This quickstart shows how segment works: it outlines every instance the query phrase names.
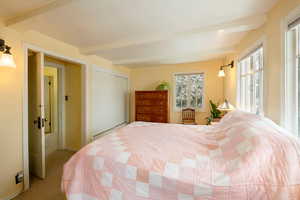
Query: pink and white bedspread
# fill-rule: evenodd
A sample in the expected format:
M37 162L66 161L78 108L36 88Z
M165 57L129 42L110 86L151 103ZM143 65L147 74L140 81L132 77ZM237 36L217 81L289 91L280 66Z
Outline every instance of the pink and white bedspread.
M62 182L62 186L69 200L234 200L278 200L300 200L300 163L299 159L300 145L298 140L266 118L239 111L235 111L226 115L219 124L211 126L194 126L137 122L133 123L99 139L88 145L78 152L65 164Z

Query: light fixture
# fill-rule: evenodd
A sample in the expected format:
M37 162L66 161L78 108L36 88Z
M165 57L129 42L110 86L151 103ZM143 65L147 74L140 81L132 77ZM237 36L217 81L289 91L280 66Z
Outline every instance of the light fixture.
M218 76L221 77L225 77L225 73L224 69L221 68L219 71Z
M3 52L0 58L0 67L10 67L15 68L16 66L14 59L10 51L11 47L10 47L6 45L5 46L5 41L1 39L0 40L0 51Z
M235 109L235 107L229 103L227 99L224 100L226 101L222 104L218 106L218 109L221 111L225 111L226 112L231 111Z
M227 65L221 66L218 74L219 77L225 77L225 72L224 68L227 67L233 68L234 66L234 61L231 62L231 63Z

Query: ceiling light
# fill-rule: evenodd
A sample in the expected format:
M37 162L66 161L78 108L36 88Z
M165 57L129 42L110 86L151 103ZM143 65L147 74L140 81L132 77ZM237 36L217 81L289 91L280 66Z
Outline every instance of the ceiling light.
M10 47L6 45L5 46L5 41L0 39L0 51L3 52L0 58L0 67L10 67L15 68L16 66L14 59L10 51L11 47Z

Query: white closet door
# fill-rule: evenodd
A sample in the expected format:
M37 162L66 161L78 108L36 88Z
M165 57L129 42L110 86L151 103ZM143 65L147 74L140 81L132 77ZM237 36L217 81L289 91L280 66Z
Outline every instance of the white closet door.
M114 74L113 73L99 70L95 69L93 72L92 80L93 84L92 95L92 123L93 131L92 129L94 135L98 134L115 126L123 123L127 121L127 116L128 108L127 110L128 102L128 78Z

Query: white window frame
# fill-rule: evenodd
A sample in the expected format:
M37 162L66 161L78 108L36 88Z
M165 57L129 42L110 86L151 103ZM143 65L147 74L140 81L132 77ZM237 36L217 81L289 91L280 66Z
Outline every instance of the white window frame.
M267 67L267 62L266 58L267 52L267 41L265 35L258 40L251 46L243 52L238 56L238 66L236 75L237 85L237 97L236 95L237 103L237 108L240 109L240 95L241 97L240 90L240 71L239 73L240 65L240 61L249 56L261 47L262 49L263 47L263 63L262 72L263 70L262 82L263 86L259 89L261 89L261 111L259 114L263 116L267 113L267 108L266 104L267 100L267 77L266 75L268 71ZM253 106L251 102L251 111Z
M289 25L300 17L300 5L292 11L283 19L281 23L282 49L282 67L283 65L282 71L281 104L281 118L280 125L285 128L289 131L295 135L300 136L299 132L298 121L298 117L299 113L297 111L295 115L295 109L298 109L298 100L297 102L298 96L298 68L290 68L291 63L289 58L288 51L291 46L289 46L289 32L290 30ZM300 52L297 52L295 58L299 57ZM298 41L300 36L298 35ZM300 50L299 46L297 49ZM300 29L299 32L300 35Z
M174 84L173 93L173 108L175 112L179 112L183 109L186 107L184 107L180 108L176 106L176 84L177 86L176 77L178 75L190 75L201 74L203 77L203 103L201 108L196 108L187 106L186 108L191 108L195 109L196 112L204 112L205 108L205 103L206 105L205 98L205 73L203 72L189 72L187 73L184 72L180 73L174 73L173 76L173 86Z

